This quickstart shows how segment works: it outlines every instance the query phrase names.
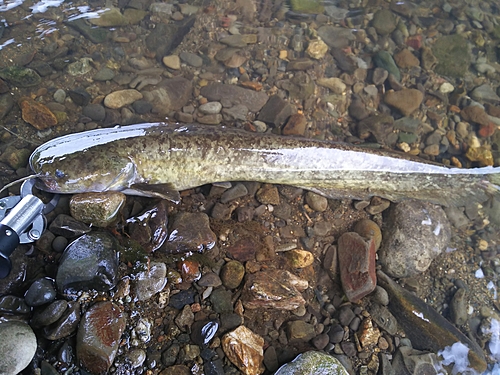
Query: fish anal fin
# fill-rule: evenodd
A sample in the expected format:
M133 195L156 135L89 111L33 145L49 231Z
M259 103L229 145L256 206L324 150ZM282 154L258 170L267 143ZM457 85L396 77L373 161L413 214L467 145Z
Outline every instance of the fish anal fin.
M176 203L180 203L180 193L174 187L171 183L154 184L142 183L137 183L132 185L127 189L122 192L126 194L142 196L154 198L159 198L168 200Z

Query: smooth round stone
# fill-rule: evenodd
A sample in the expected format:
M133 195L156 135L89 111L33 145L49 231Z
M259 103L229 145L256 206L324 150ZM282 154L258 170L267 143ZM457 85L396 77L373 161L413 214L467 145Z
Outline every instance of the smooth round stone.
M200 112L204 113L205 114L219 114L222 109L222 104L219 102L207 102L209 103L202 104L199 108Z
M228 262L222 267L220 275L223 285L229 289L233 289L239 286L245 274L245 268L242 263L237 261L233 260Z
M54 300L56 296L56 291L53 284L51 280L44 278L42 278L35 281L30 287L27 292L25 296L25 302L30 306L40 306L50 302Z
M64 103L64 102L66 98L66 93L63 89L60 89L56 90L53 96L54 100L58 103Z
M96 81L109 81L113 79L115 75L114 71L112 69L105 67L104 67L96 73L93 79Z
M2 338L0 341L0 374L17 374L27 367L35 354L37 347L36 337L30 326L22 322L15 321L6 322L0 323L0 337Z
M310 208L314 210L314 211L323 212L328 208L328 202L327 198L324 197L312 192L307 192L306 195L306 201Z
M40 310L40 309L35 310L35 313L34 313L30 323L34 327L41 327L49 325L57 321L61 317L68 307L68 303L64 300L56 300L46 307Z
M203 64L203 59L199 56L197 54L186 52L181 52L180 57L181 60L187 64L194 67L201 67Z
M90 118L94 121L103 121L105 118L106 114L105 109L102 105L96 104L89 104L82 109L82 114Z
M127 89L123 90L119 90L111 93L106 96L104 100L104 105L109 108L114 109L118 109L124 106L131 104L137 100L142 99L143 95L138 91L134 89Z
M181 67L180 59L178 55L171 55L167 56L164 56L162 60L165 66L172 69L177 70L179 70Z
M56 236L52 242L52 249L57 252L59 253L63 252L66 247L68 244L68 239L62 236Z
M75 292L79 290L83 290L94 289L98 291L106 291L114 287L117 281L118 265L118 261L116 251L119 247L119 245L114 237L106 232L93 232L82 236L71 243L66 249L61 257L56 279L57 288L62 293Z

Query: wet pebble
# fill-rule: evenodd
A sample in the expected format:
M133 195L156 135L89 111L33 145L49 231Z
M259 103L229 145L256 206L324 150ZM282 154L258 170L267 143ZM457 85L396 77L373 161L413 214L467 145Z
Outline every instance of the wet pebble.
M33 358L37 349L37 340L35 335L30 326L25 323L17 321L5 321L0 323L0 336L3 338L0 341L0 373L5 374L17 374L27 367Z
M264 339L243 325L239 327L223 336L221 341L224 352L228 359L245 374L259 374L264 371L263 360L263 353Z
M76 348L79 364L92 373L104 373L108 371L114 361L121 337L126 325L126 319L124 314L118 306L111 302L98 302L91 307L85 314L82 320L76 339Z
M69 245L65 250L61 258L56 278L56 282L59 292L64 293L73 293L79 290L95 289L99 291L107 291L116 285L118 269L118 261L116 250L119 246L115 238L106 232L93 232L80 237Z
M44 327L43 332L43 336L47 339L54 341L67 337L73 334L76 330L80 321L81 313L80 303L76 302L68 304L67 308L63 313L59 319L52 324Z
M49 227L49 230L56 235L59 235L68 238L73 238L82 235L91 231L91 228L85 224L81 222L76 220L72 217L68 215L63 214L59 214L52 222Z
M57 321L64 313L68 307L68 303L64 300L56 300L46 307L42 308L36 309L31 320L30 324L35 327L40 327L47 326Z
M123 193L109 191L111 192L93 193L85 193L73 195L69 204L71 215L77 220L96 227L105 227L109 226L115 222L120 218L122 209L126 201L126 197Z
M165 263L157 262L151 262L147 270L140 272L137 276L134 281L134 290L136 297L139 301L144 301L149 299L156 294L162 290L165 286L167 282L167 277L166 279L167 272Z
M220 274L220 278L224 286L229 289L234 289L238 287L242 281L245 274L245 268L241 262L233 260L224 264L221 270Z
M51 243L52 247L52 248L55 252L62 253L65 249L68 244L68 239L62 236L56 236Z
M216 236L210 228L209 221L209 217L204 213L196 213L180 212L173 217L172 224L172 229L169 235L166 246L171 253L183 253L191 251L199 252L212 249L214 247L216 240Z
M25 295L25 299L26 303L30 306L40 306L51 302L55 299L56 295L56 291L52 281L43 277L42 279L39 279L32 283Z

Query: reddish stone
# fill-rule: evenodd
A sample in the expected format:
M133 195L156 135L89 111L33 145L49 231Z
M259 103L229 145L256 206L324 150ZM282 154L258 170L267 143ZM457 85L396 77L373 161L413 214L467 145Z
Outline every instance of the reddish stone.
M43 130L55 126L58 122L56 116L46 106L41 103L37 102L30 98L24 97L18 102L21 108L23 120L30 124L39 130Z
M200 279L201 278L200 265L197 261L188 258L179 262L178 262L177 266L181 274L183 282L191 283Z
M241 262L247 262L245 261L255 260L255 255L257 251L261 247L258 242L250 237L246 237L237 241L234 245L230 246L227 250L227 252L232 258Z
M420 35L415 35L417 36L412 36L407 39L406 44L416 50L420 49L422 45L422 36Z
M102 374L107 373L114 360L120 341L121 337L126 325L126 319L124 314L120 308L115 304L111 302L98 302L89 309L82 320L78 329L76 350L79 363L83 367L94 374Z
M496 126L493 122L489 122L487 125L481 126L481 127L478 133L481 137L485 138L491 136L495 133L497 127Z
M343 289L349 301L354 302L359 300L373 291L376 286L375 259L375 242L371 239L368 243L358 234L353 232L349 232L342 235L338 241L338 251L340 274Z
M298 136L304 135L306 129L307 121L307 120L303 114L297 114L291 115L287 122L282 131L283 136L284 135L300 135Z

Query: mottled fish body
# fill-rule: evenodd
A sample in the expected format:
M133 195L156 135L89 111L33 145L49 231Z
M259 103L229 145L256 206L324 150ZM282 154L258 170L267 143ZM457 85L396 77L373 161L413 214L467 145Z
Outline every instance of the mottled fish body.
M444 205L463 205L471 200L484 201L490 196L500 193L500 167L488 167L468 169L451 168L430 163L421 162L400 153L366 149L342 143L254 133L229 128L197 125L170 125L162 123L147 123L113 128L99 129L56 138L38 147L30 157L30 166L39 178L41 189L56 193L74 193L112 191L177 200L179 191L211 183L231 181L253 181L297 186L334 198L368 199L372 196L379 196L394 201L413 198Z

